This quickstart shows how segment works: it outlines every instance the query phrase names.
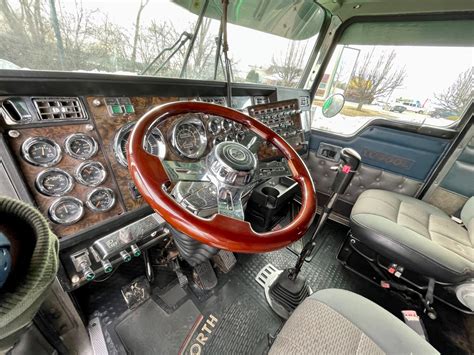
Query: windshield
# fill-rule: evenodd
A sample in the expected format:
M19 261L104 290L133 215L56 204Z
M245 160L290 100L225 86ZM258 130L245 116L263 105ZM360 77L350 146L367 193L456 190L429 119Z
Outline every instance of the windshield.
M78 71L122 74L147 75L176 78L180 77L205 80L224 80L222 56L215 56L219 36L220 20L204 17L200 30L197 34L186 68L182 69L185 56L190 44L198 18L197 14L171 1L157 0L101 1L95 0L38 0L34 1L4 0L0 9L0 62L9 64L0 66L0 70L6 69ZM298 85L317 37L317 30L308 31L303 21L316 21L319 27L324 12L318 7L315 11L315 15L310 17L297 15L287 16L281 22L281 26L302 29L296 39L286 38L276 34L264 32L234 24L228 24L230 55L232 66L233 81L258 83L294 87ZM211 1L215 13L218 1ZM259 1L249 1L252 6L259 5ZM245 23L250 24L252 19L247 18ZM243 16L250 11L242 11ZM217 72L214 66L217 60Z

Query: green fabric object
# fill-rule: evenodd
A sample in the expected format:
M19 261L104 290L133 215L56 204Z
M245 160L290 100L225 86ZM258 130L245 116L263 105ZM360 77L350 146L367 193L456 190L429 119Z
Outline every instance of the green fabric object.
M427 21L379 22L365 22L355 23L347 28L340 40L339 44L352 45L386 45L415 46L465 46L469 47L474 45L474 21L470 20L461 20L457 21Z
M306 40L318 34L320 30L326 15L324 10L316 1L310 0L294 1L280 0L238 0L229 2L228 11L228 22L237 25L272 34L294 40ZM176 4L197 15L200 14L205 3L205 0L171 0ZM205 17L211 18L220 21L222 16L222 4L221 0L209 0L209 4L205 13Z
M7 216L15 216L29 225L35 234L36 242L27 272L22 281L12 290L0 290L0 352L9 348L14 344L24 328L30 323L41 305L51 284L55 277L59 266L59 241L49 228L47 220L33 207L21 201L5 197L0 197L0 223L4 223Z

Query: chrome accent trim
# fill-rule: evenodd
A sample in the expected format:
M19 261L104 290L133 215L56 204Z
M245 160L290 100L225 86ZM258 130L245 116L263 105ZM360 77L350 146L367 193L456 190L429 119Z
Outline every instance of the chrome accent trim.
M75 173L75 177L77 181L83 185L88 186L94 187L99 185L104 182L107 176L107 172L105 168L102 164L102 163L96 161L92 161L90 162L84 162L78 166ZM90 183L84 180L81 173L83 169L90 165L97 167L102 173L102 177L101 180L96 183Z
M76 159L85 160L89 159L97 154L98 149L98 145L95 139L91 136L81 133L70 134L65 140L64 143L64 147L67 154ZM70 147L70 146L74 139L81 139L85 140L89 143L91 147L91 151L88 155L82 156L78 154L73 152Z
M123 153L120 146L121 141L123 140L125 135L130 133L137 121L133 121L125 124L117 131L114 137L112 145L113 151L116 159L118 163L124 167L128 168L128 164L127 157ZM143 148L149 153L147 149L147 143L146 139L152 134L159 137L158 142L158 157L163 160L166 155L166 145L165 140L161 131L155 125L151 125L147 130L143 138Z
M215 116L211 116L213 117L210 117L207 123L207 130L213 135L217 135L222 132L223 128L223 119L219 117ZM211 125L215 122L216 122L218 126L218 129L215 131L211 129Z
M105 212L110 210L115 204L116 200L114 191L112 189L104 187L98 187L93 190L87 195L86 204L87 207L94 212ZM104 191L108 193L111 197L112 201L105 209L98 208L92 204L91 199L92 196L99 191Z
M135 122L131 122L124 124L116 133L113 140L113 146L112 146L114 154L118 163L124 167L128 167L128 164L126 156L123 153L121 149L120 144L122 141L124 137L132 128L135 124Z
M62 157L62 151L60 146L56 142L51 139L44 137L30 137L24 141L21 147L21 154L24 159L31 164L35 166L46 167L50 167L55 165L61 161ZM56 150L57 154L56 158L54 158L51 162L47 163L38 163L33 160L28 151L30 147L34 144L43 142L49 144Z
M52 221L58 224L64 225L66 226L71 225L77 222L83 217L84 213L84 209L82 201L74 197L70 196L65 196L57 199L52 203L48 210L50 218ZM56 215L55 209L59 203L64 202L62 201L69 200L74 202L79 206L80 212L79 216L75 218L75 219L68 222L62 222L60 218Z
M74 186L74 180L72 176L70 174L63 170L58 168L50 168L42 171L38 174L35 180L35 185L38 191L47 196L55 196L57 197L62 196L72 190ZM43 183L43 179L45 175L51 173L57 173L65 175L68 180L68 183L65 190L60 193L51 193L46 189L44 188Z

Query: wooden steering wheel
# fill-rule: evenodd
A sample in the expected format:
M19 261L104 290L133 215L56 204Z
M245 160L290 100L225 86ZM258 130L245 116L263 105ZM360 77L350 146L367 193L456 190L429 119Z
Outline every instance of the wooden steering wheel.
M127 154L130 173L138 189L148 204L174 228L194 239L214 247L235 252L252 253L267 252L282 248L301 238L312 224L316 211L316 196L312 180L306 167L299 155L285 140L259 121L240 112L223 106L199 102L173 102L153 108L140 118L134 128L129 140ZM186 162L163 160L146 152L144 148L144 141L151 128L178 115L188 113L200 113L219 116L239 123L262 139L274 145L286 160L269 162L258 161L257 157L245 146L236 142L222 142L214 146L209 154L199 162ZM243 190L251 188L261 181L276 176L290 176L300 185L302 198L301 207L297 216L286 226L280 229L262 233L255 232L249 223L245 221L241 197ZM208 219L197 216L184 208L167 192L166 186L179 181L211 181L217 187L217 204L218 212Z

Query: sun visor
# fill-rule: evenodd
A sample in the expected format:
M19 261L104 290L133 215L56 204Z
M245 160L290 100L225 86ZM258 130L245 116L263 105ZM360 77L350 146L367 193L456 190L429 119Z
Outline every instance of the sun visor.
M468 47L474 45L474 21L468 20L459 20L457 21L435 21L403 22L372 22L356 23L348 27L342 36L340 43L349 45L401 45L434 46Z
M237 25L295 40L304 40L312 37L320 31L325 15L324 9L312 0L303 0L295 2L284 0L237 0L230 1L228 9L228 22ZM199 16L205 3L205 0L172 0L178 5ZM219 0L209 0L209 2L205 16L218 20L220 20L222 15L222 2Z

